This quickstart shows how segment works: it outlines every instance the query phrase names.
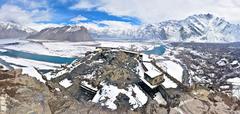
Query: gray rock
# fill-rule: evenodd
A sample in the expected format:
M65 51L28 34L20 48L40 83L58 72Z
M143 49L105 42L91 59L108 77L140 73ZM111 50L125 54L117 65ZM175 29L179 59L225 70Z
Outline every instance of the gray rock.
M42 30L36 34L32 35L28 37L27 38L27 39L31 39L46 40L50 40L63 41L78 42L89 41L93 41L93 40L89 34L87 29L85 27L81 26L63 26L65 27L48 28Z

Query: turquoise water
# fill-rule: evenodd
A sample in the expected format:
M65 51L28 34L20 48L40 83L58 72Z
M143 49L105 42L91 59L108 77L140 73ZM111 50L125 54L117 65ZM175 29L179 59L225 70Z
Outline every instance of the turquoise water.
M166 46L162 45L161 46L155 47L151 50L145 51L144 52L145 54L149 54L162 55L164 54L166 50Z
M8 50L8 48L6 52L0 52L0 55L3 55L11 57L20 58L28 59L33 60L47 62L61 64L68 64L72 62L78 58L74 58L62 57L56 56L44 55L31 53L19 51L13 50Z

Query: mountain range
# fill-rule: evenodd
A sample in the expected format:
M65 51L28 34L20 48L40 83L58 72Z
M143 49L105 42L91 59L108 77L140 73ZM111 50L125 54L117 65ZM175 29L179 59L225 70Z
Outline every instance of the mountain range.
M114 37L123 38L128 38L140 40L164 40L168 41L185 42L192 42L190 41L199 42L235 42L240 40L240 25L232 24L226 21L222 18L217 17L211 14L198 14L200 15L195 15L187 17L186 19L180 20L171 20L153 24L146 24L141 26L137 28L124 30L123 31L115 32L116 31L111 32L111 29L107 30L106 31L97 33L95 29L93 34L97 34L97 36L101 37L105 37L116 38ZM104 32L107 31L109 32Z
M14 23L8 22L0 22L0 39L7 38L24 38L28 36L37 32L37 31L34 30L30 28Z
M78 42L87 41L91 41L93 40L88 31L85 27L81 26L64 26L62 27L48 28L44 29L37 33L29 36L28 35L27 39L32 39L49 40L63 41Z
M147 24L141 25L136 28L126 29L122 29L117 30L109 28L97 29L99 28L92 28L88 30L82 26L75 26L77 25L59 27L53 28L47 28L37 33L34 30L27 28L19 26L21 25L5 23L0 23L0 38L6 38L23 37L30 36L27 38L36 39L54 40L83 41L87 41L92 39L92 37L96 39L101 38L110 38L125 39L142 40L146 41L147 40L159 40L179 42L233 42L240 41L240 25L236 24L232 24L222 18L217 17L211 14L200 14L198 15L193 15L186 18L182 20L170 20L152 24ZM82 38L78 39L80 35ZM91 36L88 33L89 32Z

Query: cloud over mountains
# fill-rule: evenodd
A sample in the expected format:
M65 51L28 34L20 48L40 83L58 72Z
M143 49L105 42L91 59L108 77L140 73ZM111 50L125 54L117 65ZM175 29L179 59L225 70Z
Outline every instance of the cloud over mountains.
M40 30L47 27L53 27L65 25L78 24L89 26L98 26L103 27L102 25L110 27L127 27L139 25L152 23L156 23L167 20L176 20L183 19L189 15L198 14L203 14L210 13L215 15L219 17L224 17L228 21L235 23L240 23L240 15L238 15L240 8L240 0L203 0L199 1L193 0L131 0L55 0L43 0L39 1L31 0L5 0L2 2L0 2L0 21L8 21L24 25L35 29Z

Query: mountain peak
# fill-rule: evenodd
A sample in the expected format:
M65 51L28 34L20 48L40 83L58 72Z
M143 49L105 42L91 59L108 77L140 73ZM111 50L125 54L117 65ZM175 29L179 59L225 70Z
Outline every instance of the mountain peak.
M9 30L12 29L16 29L27 32L28 33L32 33L36 32L36 31L32 29L19 24L11 22L1 22L0 20L0 27L3 29Z
M213 14L208 13L206 14L196 14L192 16L187 17L189 18L193 17L198 18L204 18L209 20L215 17Z
M119 30L118 32L113 35L108 32L103 32L99 31L99 33L94 32L96 33L94 34L100 34L105 37L109 36L121 38L121 36L126 38L134 38L137 40L150 40L154 39L172 41L177 41L192 42L190 41L199 42L231 42L238 41L240 40L238 36L240 36L240 26L232 24L226 21L222 18L215 16L212 14L208 13L206 14L198 14L190 16L182 20L170 20L161 22L154 24L149 24L143 25L138 28L133 30L123 31ZM110 30L107 31L111 31L111 28Z
M28 39L38 39L49 40L66 41L78 42L85 41L92 41L92 39L86 28L83 26L71 26L67 25L67 26L60 27L50 28L45 29L36 34L29 36Z
M31 34L35 33L36 31L32 29L21 25L16 23L8 22L0 22L0 39L13 38L24 38L30 35Z

